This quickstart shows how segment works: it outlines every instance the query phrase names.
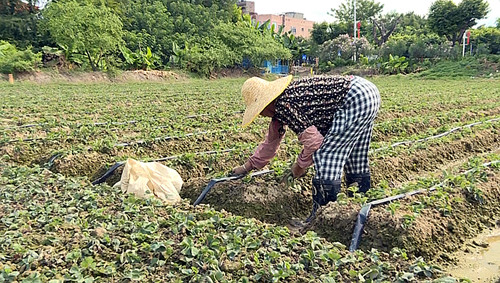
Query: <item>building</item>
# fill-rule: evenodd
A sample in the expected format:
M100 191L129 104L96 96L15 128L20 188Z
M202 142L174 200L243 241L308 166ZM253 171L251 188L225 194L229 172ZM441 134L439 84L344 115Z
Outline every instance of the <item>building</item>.
M251 14L249 15L255 14L255 2L251 1L240 0L237 2L237 6L241 8L243 13L246 14Z
M309 21L305 19L303 13L291 12L287 12L283 14L279 15L269 14L262 14L255 13L255 3L252 1L239 0L237 4L242 9L243 13L249 14L253 20L262 24L270 19L270 24L269 28L273 25L275 26L275 30L277 30L282 26L284 26L284 31L287 32L289 31L293 34L298 37L309 38L313 29L314 21Z
M303 18L291 17L288 16L289 12L281 15L265 14L256 14L254 18L257 22L263 23L270 19L270 25L274 25L276 30L283 26L284 26L284 31L287 32L289 31L296 36L299 36L305 38L310 38L314 23L313 21L309 21ZM303 15L298 13L290 13L294 15Z

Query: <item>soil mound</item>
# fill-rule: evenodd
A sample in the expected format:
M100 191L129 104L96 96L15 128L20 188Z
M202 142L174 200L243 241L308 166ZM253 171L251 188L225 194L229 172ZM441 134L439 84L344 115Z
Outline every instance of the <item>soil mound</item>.
M181 80L186 78L185 76L171 71L164 71L152 70L148 71L142 70L136 70L134 71L125 71L112 75L102 72L42 72L40 71L27 73L17 74L14 76L16 81L26 81L38 83L69 82L73 83L106 82L119 82L142 81L154 81L177 80ZM8 79L6 75L2 75L3 81Z
M271 176L255 178L250 184L243 180L228 181L223 183L216 184L210 191L202 203L207 204L216 209L228 211L234 214L250 218L255 218L270 223L275 223L283 225L288 225L293 218L305 218L310 211L312 204L310 190L294 190L276 181ZM199 179L195 181L193 179L181 189L181 197L189 199L193 201L197 199L203 189L207 184L205 179Z

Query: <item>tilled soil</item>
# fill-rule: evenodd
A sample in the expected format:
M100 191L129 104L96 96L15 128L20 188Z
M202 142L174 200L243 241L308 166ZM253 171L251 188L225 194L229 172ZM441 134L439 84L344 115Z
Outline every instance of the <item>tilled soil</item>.
M395 157L388 154L378 154L371 157L372 184L377 184L383 180L388 180L392 186L397 186L404 182L412 180L417 176L421 176L430 173L455 161L500 148L500 135L497 129L491 128L476 131L471 135L458 140L435 144L420 148L398 152ZM179 171L186 183L220 172L228 172L233 168L241 164L248 156L243 153L228 153L214 155L196 156L192 158L182 158L171 160L169 165ZM69 176L87 176L93 180L101 176L112 163L116 156L127 157L127 153L117 152L105 154L95 152L81 153L63 156L55 160L52 170ZM154 146L154 150L161 156L164 149L168 148L168 143L163 146ZM108 183L110 184L119 179L120 170L117 170ZM277 156L281 159L286 160L289 154L281 150ZM12 149L11 156L16 156L16 151ZM242 139L251 138L242 135ZM44 158L42 165L49 158ZM304 187L309 187L306 181ZM23 158L22 154L17 157ZM310 173L306 179L311 177ZM283 148L288 147L284 144Z
M451 162L486 152L490 152L500 148L500 130L495 128L475 131L473 135L457 140L440 143L425 147L399 153L395 156L385 155L371 156L371 168L372 182L376 184L383 180L389 181L392 186L396 186L403 182L409 181L430 172L433 172Z
M249 183L244 180L229 181L217 184L211 189L203 201L202 204L209 204L217 210L224 210L249 218L254 218L271 223L286 225L294 218L306 217L311 208L312 203L310 190L295 190L275 180L273 176L267 176L265 177L257 177ZM198 179L187 184L182 188L181 197L191 199L193 203L198 197L203 189L207 184L206 180Z
M34 136L42 139L34 142L14 142L6 144L0 144L0 155L9 155L10 161L18 164L29 165L41 164L56 152L74 152L72 144L81 144L77 150L78 154L88 154L88 152L96 151L102 154L113 156L115 158L119 156L169 156L189 152L200 152L213 150L217 148L228 149L240 144L258 143L264 139L265 133L260 131L235 133L234 132L218 132L202 134L186 137L175 138L168 140L150 141L129 146L123 147L104 146L96 149L94 143L97 136L92 136L85 140L77 139L66 133L64 140L43 140L44 136L48 134L43 132ZM406 135L410 135L424 131L430 128L438 127L443 123L438 120L419 123L413 123L409 125L404 125L404 129L374 129L373 137L373 141L387 141L399 135L402 130ZM485 112L475 113L460 117L460 121L470 121L476 117L490 116L493 117L499 113L500 109L495 108ZM137 141L137 138L129 138L126 140L122 140L117 143ZM294 141L291 145L292 148L300 148L300 144ZM289 140L296 138L290 132L288 135ZM124 135L116 133L119 137ZM279 155L283 155L281 149Z
M411 212L405 211L398 211L393 215L383 207L372 209L361 246L362 249L376 248L387 251L394 247L405 247L412 255L421 255L427 258L446 258L449 252L457 249L463 240L473 236L490 222L492 218L500 213L499 190L498 185L500 181L498 173L493 180L480 186L485 189L486 205L480 206L467 202L457 204L451 216L443 217L434 211L423 211L409 228L402 228L403 216ZM304 219L309 213L311 208L310 175L298 182L299 189L292 189L279 183L273 175L257 177L252 180L240 180L216 184L203 202L219 210L224 210L249 218L256 218L265 222L288 225L293 218ZM394 180L392 185L396 185L426 174L455 161L482 153L492 151L500 147L500 136L497 129L493 127L487 129L475 130L461 139L403 150L395 156L382 154L372 157L372 176L374 184L384 180ZM180 172L185 182L181 195L193 202L199 195L208 182L206 175L227 171L241 163L246 157L240 153L230 158L224 155L197 157L172 161L171 165ZM360 207L354 204L347 206L335 203L327 206L322 212L312 229L329 240L349 244L356 217ZM52 170L70 176L88 176L93 180L102 175L117 155L126 157L129 151L104 154L96 152L70 154L55 160ZM169 146L175 145L168 143L152 146L151 150L159 152L169 152ZM118 180L121 173L120 168L107 183L112 184ZM254 134L249 134L238 139L248 142L254 138ZM202 138L196 146L203 150ZM16 154L16 147L10 148L12 155ZM280 152L281 158L285 157L286 153ZM18 158L23 158L21 153Z

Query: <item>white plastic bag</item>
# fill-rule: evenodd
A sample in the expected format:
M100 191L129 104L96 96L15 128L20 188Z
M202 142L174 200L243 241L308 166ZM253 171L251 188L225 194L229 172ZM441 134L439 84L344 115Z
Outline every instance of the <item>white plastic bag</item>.
M173 204L181 200L179 193L183 184L183 180L177 171L173 169L156 162L145 163L131 159L128 159L125 165L120 182L116 183L113 187L121 187L123 193L132 193L141 198L146 198L151 196L151 194L165 202L171 204Z

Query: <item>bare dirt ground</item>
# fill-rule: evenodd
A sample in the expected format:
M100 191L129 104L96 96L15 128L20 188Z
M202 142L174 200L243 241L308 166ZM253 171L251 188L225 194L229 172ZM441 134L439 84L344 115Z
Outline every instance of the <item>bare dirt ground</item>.
M153 70L149 71L139 70L134 71L125 71L112 75L102 72L71 72L63 71L59 72L55 71L40 71L27 73L17 74L14 77L15 81L25 81L37 83L44 83L67 82L76 83L119 82L142 81L154 81L177 80L181 80L186 78L186 75L177 72L169 71L159 71ZM7 75L1 75L0 79L7 81L8 79Z
M458 259L457 264L446 269L453 276L459 278L468 278L474 282L500 282L500 223L497 223L497 228L492 230L487 230L471 240L467 241L465 249L452 255Z

